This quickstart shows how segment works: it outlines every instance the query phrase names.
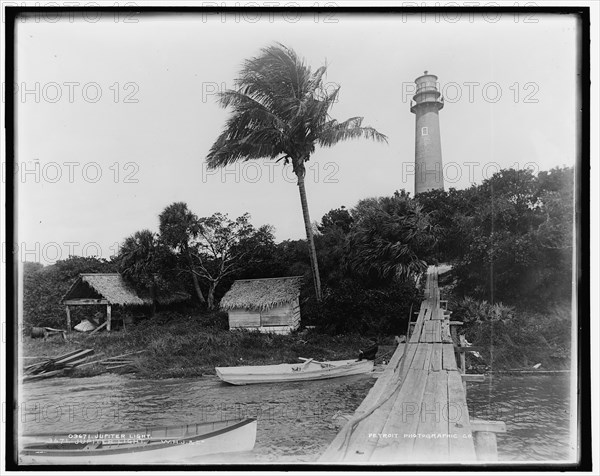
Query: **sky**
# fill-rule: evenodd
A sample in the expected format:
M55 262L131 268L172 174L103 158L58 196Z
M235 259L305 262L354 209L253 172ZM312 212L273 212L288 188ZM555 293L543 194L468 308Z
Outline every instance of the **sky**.
M314 69L327 63L327 85L341 85L340 95L330 114L339 121L356 115L388 137L388 145L364 140L341 143L330 149L317 148L308 165L306 180L311 219L317 222L331 208L352 207L363 198L388 195L399 189L414 191L415 116L409 110L415 79L426 70L438 76L446 106L439 112L445 186L461 189L481 182L502 167L531 168L535 171L576 164L578 116L577 22L568 15L461 14L362 15L301 13L187 14L116 16L109 12L95 18L91 11L86 19L64 13L59 17L27 17L17 23L17 203L19 256L23 260L50 264L71 254L109 258L128 235L145 228L158 232L158 215L169 204L183 200L199 217L221 212L236 217L248 211L254 225L272 224L277 241L305 237L298 191L291 169L265 160L208 172L204 159L229 115L216 102L216 92L231 87L243 61L260 53L260 49L277 41L295 50Z

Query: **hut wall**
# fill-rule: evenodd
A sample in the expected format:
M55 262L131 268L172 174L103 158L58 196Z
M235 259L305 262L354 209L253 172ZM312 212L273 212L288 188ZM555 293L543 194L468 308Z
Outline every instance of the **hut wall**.
M261 312L257 311L242 309L234 309L229 311L229 323L230 329L239 328L255 329L261 332L271 332L281 334L287 334L299 327L300 323L300 311L298 299L292 302L283 304Z
M230 329L237 328L256 328L260 327L260 311L248 310L242 308L238 308L234 309L228 311L229 317L229 325Z

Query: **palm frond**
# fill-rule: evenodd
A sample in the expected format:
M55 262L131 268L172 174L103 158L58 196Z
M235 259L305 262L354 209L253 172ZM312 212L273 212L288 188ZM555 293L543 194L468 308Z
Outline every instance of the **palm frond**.
M353 117L341 123L333 120L325 124L319 135L317 140L319 144L324 147L330 147L344 140L360 138L364 138L387 143L387 136L378 132L377 130L371 127L362 127L362 117Z
M343 140L362 137L385 142L388 138L371 127L361 127L362 118L353 118L341 123L330 119L329 112L339 95L339 86L329 91L323 84L323 78L327 70L325 65L314 71L291 49L277 43L261 50L259 56L244 61L234 90L228 90L219 95L219 103L222 107L231 108L232 113L225 125L224 130L213 144L207 156L207 163L210 168L221 167L242 160L288 156L297 171L302 169L301 163L309 158L317 144L329 147Z

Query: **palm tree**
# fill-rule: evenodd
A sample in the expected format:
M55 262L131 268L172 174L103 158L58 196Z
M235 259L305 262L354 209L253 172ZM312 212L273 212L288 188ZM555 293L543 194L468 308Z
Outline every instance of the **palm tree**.
M225 166L240 161L265 158L283 160L285 164L291 163L297 178L317 300L321 300L321 286L317 260L305 189L305 165L317 146L330 147L344 140L363 137L387 143L387 137L370 127L362 127L362 117L356 117L340 122L330 117L329 110L336 101L339 93L339 86L328 91L323 82L327 66L323 66L313 72L293 50L279 43L262 49L260 55L244 62L236 84L236 89L222 92L219 99L221 107L232 107L232 113L223 131L210 149L207 159L208 166L212 169Z
M152 304L152 315L154 315L156 308L157 291L159 277L161 254L162 251L157 235L149 230L144 229L126 238L121 246L119 255L117 259L120 273L137 288L145 291L149 291Z

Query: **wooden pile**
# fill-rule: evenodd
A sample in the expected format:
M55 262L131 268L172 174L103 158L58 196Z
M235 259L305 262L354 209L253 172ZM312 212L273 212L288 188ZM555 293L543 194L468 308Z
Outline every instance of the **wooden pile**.
M136 371L134 363L133 356L146 351L145 350L137 351L106 358L96 360L89 362L83 362L90 356L94 354L94 349L80 349L54 358L48 358L40 362L25 367L23 381L24 382L62 375L76 367L84 367L88 365L97 364L105 366L105 370L109 370L124 369L130 371Z
M131 356L145 352L145 350L140 350L142 351L137 351L119 355L97 360L83 364L82 367L87 365L98 364L105 366L105 370L126 369L131 371L135 370L134 361L130 356ZM129 357L131 358L124 358Z
M143 352L142 350L138 352L134 352L117 356L111 357L99 362L101 365L105 366L106 370L114 370L119 369L130 370L135 370L134 364L134 360L126 357Z
M25 367L23 381L37 380L55 376L61 375L67 371L71 370L85 361L88 357L94 353L94 349L79 349L54 358L49 358Z

